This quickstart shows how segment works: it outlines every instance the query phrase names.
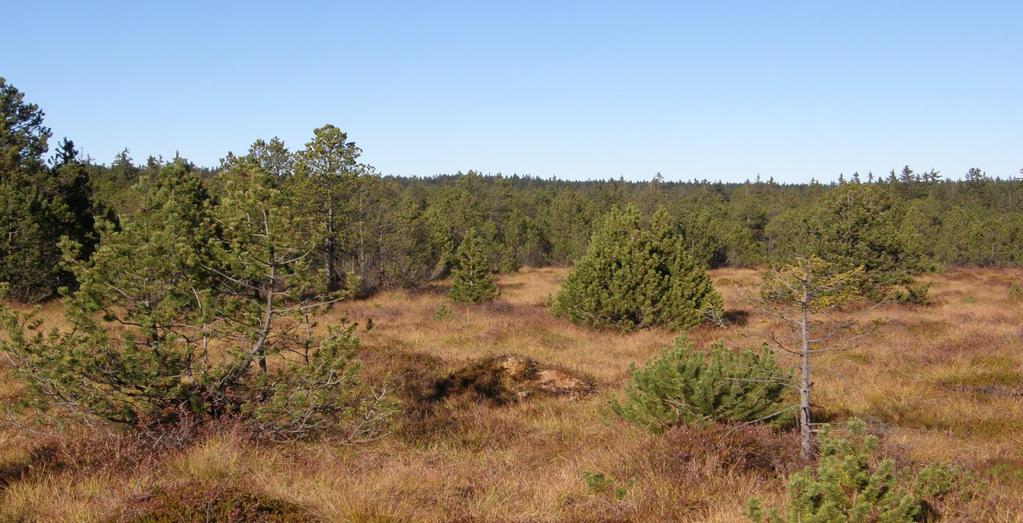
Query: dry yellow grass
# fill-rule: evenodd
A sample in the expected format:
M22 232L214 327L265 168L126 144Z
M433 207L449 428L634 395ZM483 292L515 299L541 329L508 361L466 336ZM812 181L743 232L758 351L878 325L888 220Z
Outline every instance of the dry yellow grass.
M390 292L339 307L321 320L321 328L344 317L374 327L360 332L368 379L381 379L392 364L422 354L449 370L487 355L516 353L592 377L598 385L598 393L583 399L537 398L502 407L464 402L448 405L442 420L423 426L405 420L392 435L370 444L342 448L322 443L261 446L225 429L153 461L101 467L75 466L13 474L0 494L0 519L99 521L117 515L159 486L184 483L233 482L306 508L313 517L328 521L552 521L557 520L738 521L751 494L777 502L783 493L782 478L755 461L760 454L787 454L781 461L792 464L794 434L725 435L685 432L656 436L612 418L605 408L607 396L624 381L629 364L645 361L671 342L673 333L657 329L625 335L578 328L550 316L544 304L567 272L563 268L526 269L500 279L503 296L495 303L475 307L451 305L440 286L416 293ZM967 465L981 486L975 498L958 503L952 521L1016 521L1023 512L1023 414L1023 302L1008 290L1023 278L1021 270L958 269L933 277L931 306L887 306L870 313L888 322L853 350L822 355L815 362L815 404L831 418L863 417L882 437L885 451L907 464L949 459ZM770 326L767 318L752 312L745 325L723 329L704 325L690 334L700 346L716 338L747 346L744 336L762 336ZM744 309L736 297L759 281L755 270L719 270L712 274L730 309ZM8 428L0 431L0 465L26 462L40 442ZM591 491L582 477L586 471L599 472L628 487L623 498ZM453 312L449 319L434 318L441 304ZM0 375L0 397L15 387ZM752 459L740 452L764 445ZM48 309L53 321L59 323L59 309Z

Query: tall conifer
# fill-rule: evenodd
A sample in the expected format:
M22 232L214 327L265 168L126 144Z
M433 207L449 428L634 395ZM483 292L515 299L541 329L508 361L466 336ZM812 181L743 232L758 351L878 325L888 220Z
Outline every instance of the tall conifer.
M489 260L484 238L479 235L475 230L470 230L461 243L456 253L456 266L453 272L452 286L449 294L452 300L463 303L476 303L491 300L499 295L499 290L492 276L492 267Z

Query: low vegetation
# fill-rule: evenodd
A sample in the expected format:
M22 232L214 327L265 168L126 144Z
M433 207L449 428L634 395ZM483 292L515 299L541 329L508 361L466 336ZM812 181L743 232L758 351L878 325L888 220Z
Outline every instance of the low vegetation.
M181 493L181 505L189 506L188 490L215 480L264 503L278 501L297 506L312 520L618 520L741 521L750 497L786 516L786 478L804 468L796 433L764 425L679 425L657 434L620 419L606 406L629 381L629 365L640 367L658 357L677 335L664 329L648 329L625 334L581 328L550 316L545 303L567 274L563 269L527 269L497 278L502 298L472 307L449 302L444 283L417 292L389 291L368 299L341 303L320 315L315 331L321 335L343 317L356 324L361 381L377 390L386 385L400 403L383 438L353 446L315 440L273 443L248 435L245 425L211 425L180 444L162 446L98 426L69 423L47 430L32 424L29 411L7 419L0 428L0 469L11 472L0 495L0 519L101 521L138 508L153 511ZM870 461L894 460L898 486L909 494L928 464L951 462L962 467L976 489L953 488L950 494L923 500L946 521L1012 521L1023 508L1023 455L1012 439L1023 427L1023 412L1013 390L1023 387L1017 343L1020 304L1010 297L1009 286L1023 280L1019 270L959 269L928 277L933 304L926 307L880 306L868 315L891 319L862 339L857 350L824 352L816 357L813 413L843 438L846 418L860 417L879 441ZM747 336L765 336L782 321L745 307L742 296L759 291L757 271L728 269L710 272L730 316L745 318L723 328L704 324L687 333L696 353L703 353L717 340L734 348L748 344ZM492 374L471 369L503 367L509 354L535 363L529 379L502 378L513 401L492 401L467 386L424 403L442 380ZM592 384L590 391L568 394L533 392L548 368ZM68 325L57 304L46 304L38 312L46 327ZM6 371L0 374L0 397L11 403L23 390ZM794 367L797 359L780 352L774 361L782 370ZM433 319L441 304L452 312L446 320Z
M788 480L784 515L773 509L765 511L758 500L751 499L747 514L752 521L773 523L824 522L854 522L909 523L934 515L926 512L955 488L962 494L965 479L958 467L936 464L928 465L905 488L900 482L900 476L907 476L906 471L899 471L891 459L876 459L874 455L878 442L876 436L865 434L865 424L858 420L849 421L847 438L832 435L825 426L819 437L820 454L815 470L808 469L792 475Z
M736 351L727 349L722 343L714 343L707 352L697 352L689 341L681 337L676 339L673 348L647 363L644 367L629 369L629 381L623 388L621 399L612 402L612 410L624 419L658 432L680 424L705 424L711 422L737 422L780 421L793 418L792 391L792 378L775 364L772 353L765 347L759 351L746 350Z

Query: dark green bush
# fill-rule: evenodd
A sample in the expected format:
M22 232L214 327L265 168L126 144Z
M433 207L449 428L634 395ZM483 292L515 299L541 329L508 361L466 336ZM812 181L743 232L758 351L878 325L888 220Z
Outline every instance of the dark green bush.
M452 300L462 303L477 303L494 299L499 295L499 290L492 276L493 271L490 264L484 238L471 229L458 248L456 255L456 264L452 276L452 284L449 295Z
M704 267L683 249L680 237L673 232L666 213L662 210L655 213L648 228L642 225L638 209L631 205L622 210L614 209L594 236L585 255L576 263L553 302L553 313L577 324L595 327L609 327L625 331L660 325L685 330L699 323L708 315L721 310L722 303Z
M864 276L861 282L861 293L875 300L885 298L891 286L910 284L913 275L922 271L926 264L922 252L898 230L905 212L902 204L887 190L873 185L845 184L825 194L805 217L805 229L799 231L809 243L806 254L814 254L834 264L837 269L845 271L863 267Z
M792 377L777 367L770 351L764 348L760 351L747 350L737 351L727 350L721 342L713 344L708 353L695 352L690 342L680 336L673 347L641 368L633 368L629 370L630 381L624 386L622 397L611 402L611 409L626 421L641 425L653 431L661 431L673 425L714 422L748 422L764 420L781 421L787 411L783 402Z

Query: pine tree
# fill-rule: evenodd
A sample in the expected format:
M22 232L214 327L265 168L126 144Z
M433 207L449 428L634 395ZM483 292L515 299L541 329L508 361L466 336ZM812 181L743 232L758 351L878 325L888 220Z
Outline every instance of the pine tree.
M825 194L807 217L806 237L810 239L809 248L798 254L805 256L814 255L834 265L837 271L848 271L862 266L864 276L861 281L860 292L873 299L886 299L894 286L906 285L912 281L912 277L925 266L921 255L900 231L904 209L887 190L873 186L846 184Z
M681 336L675 340L674 346L640 368L629 368L629 382L623 387L622 396L611 401L612 411L628 421L658 432L675 425L714 422L736 422L779 421L789 418L793 407L784 405L792 377L777 366L771 353L765 345L759 351L747 350L736 351L728 349L720 342L713 343L707 353L695 351L692 343Z
M490 263L485 239L472 228L461 242L456 253L456 264L453 274L452 284L449 295L452 300L462 303L477 303L491 300L499 295L499 290L492 276L493 271Z
M23 301L32 301L46 298L52 294L56 278L54 266L59 254L54 239L49 233L45 218L48 208L46 192L39 182L44 170L43 156L47 150L51 131L43 125L44 114L36 105L25 102L23 93L0 77L0 281L8 284L10 297Z
M0 281L9 283L11 297L21 301L37 301L53 297L61 286L73 286L73 278L60 266L61 252L57 244L62 236L67 236L81 245L86 256L94 243L93 205L89 173L70 140L63 140L51 169L47 168L43 159L51 133L43 124L44 113L36 105L24 102L24 95L0 76Z
M320 243L320 262L323 268L326 288L332 292L342 289L346 279L341 263L346 247L343 232L349 229L352 219L352 201L358 191L357 180L365 167L357 162L362 151L353 142L348 140L348 135L335 126L329 124L314 130L314 137L294 159L298 200L294 202L302 207L305 213L315 218L311 231ZM257 144L253 151L256 155L254 159L269 166L281 165L286 152L275 146L276 152L269 156L261 152L265 148ZM272 163L265 159L271 156L277 158Z
M974 214L959 206L954 206L944 214L935 245L935 256L941 262L949 264L967 264L976 262L978 251L982 249L979 221Z
M31 392L27 398L40 407L61 406L125 424L160 422L184 412L200 412L205 409L203 389L213 371L206 354L212 300L212 275L202 267L209 262L212 220L208 210L209 195L196 173L181 161L162 168L156 177L144 177L140 182L145 211L125 218L119 226L100 221L101 244L87 261L79 261L80 245L67 239L62 244L64 255L79 283L79 289L65 301L65 311L72 328L47 334L22 326L31 325L31 317L21 317L9 311L1 314L8 339L0 347L13 363L13 373L25 380ZM108 321L120 327L111 330Z
M623 210L616 208L607 216L601 228L594 235L586 254L578 261L565 281L553 304L554 313L577 324L599 327L609 327L625 331L658 325L685 329L697 324L707 315L720 310L723 305L704 267L683 249L681 240L669 225L667 213L662 209L655 212L649 227L642 227L639 210L631 205Z
M194 416L241 415L253 428L271 438L301 438L342 431L346 439L361 438L382 419L383 395L366 399L357 388L354 327L341 325L320 338L311 328L322 307L345 297L345 292L327 293L318 262L308 255L318 247L317 237L295 233L309 229L314 218L304 213L279 177L264 170L256 158L229 156L222 173L223 190L216 202L210 197L201 177L182 159L163 167L156 178L143 177L138 187L146 201L139 213L125 217L120 228L101 222L102 241L88 262L75 262L78 245L66 239L62 244L81 286L65 303L71 328L43 333L34 317L0 307L0 353L29 388L28 398L41 407L61 407L70 412L135 426L156 427Z
M823 427L819 436L821 455L815 466L790 475L786 483L786 505L782 513L773 508L764 509L761 501L755 498L749 500L746 516L754 523L845 522L910 523L923 520L930 521L926 512L934 501L963 487L967 478L959 466L933 462L914 475L909 469L900 469L891 458L880 459L877 455L878 439L866 433L866 424L859 420L850 420L847 425L847 437L842 437L832 434L828 425Z
M431 245L438 258L434 276L445 275L457 262L457 250L470 230L474 230L479 235L492 240L493 234L488 234L486 216L481 204L478 185L480 176L472 171L458 177L454 185L444 187L435 192L425 213L425 219L428 225Z
M436 265L429 243L429 233L420 203L407 198L390 203L394 207L385 221L385 227L379 237L380 251L378 264L383 286L409 288L427 280Z
M800 400L799 417L801 432L801 456L809 460L814 454L811 419L811 356L817 353L837 349L856 329L857 325L855 321L835 322L829 321L828 313L858 297L859 283L863 277L863 269L858 267L849 271L838 270L835 265L815 257L806 259L800 258L785 267L769 272L765 275L761 292L764 302L771 307L773 315L784 320L784 324L790 329L790 337L779 339L772 331L771 338L778 347L800 357L800 371L799 388ZM786 341L794 347L786 348ZM822 347L823 342L829 345Z

